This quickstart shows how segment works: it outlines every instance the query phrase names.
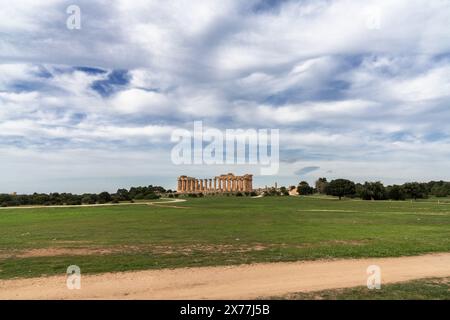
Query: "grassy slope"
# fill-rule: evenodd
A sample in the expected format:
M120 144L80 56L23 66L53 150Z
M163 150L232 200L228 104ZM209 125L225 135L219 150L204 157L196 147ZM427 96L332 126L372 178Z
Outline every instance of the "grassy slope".
M152 268L235 264L252 262L283 261L337 257L353 257L414 255L423 253L450 250L450 205L425 202L372 202L288 197L251 199L247 198L224 197L214 198L189 199L188 202L173 204L181 208L170 208L142 205L75 208L55 208L0 210L0 278L23 277L61 273L71 264L79 265L84 273L132 270ZM99 255L42 257L25 258L13 257L5 258L5 254L37 248L74 247L124 248L121 253ZM158 251L157 247L167 248Z
M342 289L328 290L306 293L297 293L271 299L306 300L434 300L450 300L450 278L435 278L431 279L423 279L394 284L382 285L381 289L377 290L370 290L365 287L359 287Z

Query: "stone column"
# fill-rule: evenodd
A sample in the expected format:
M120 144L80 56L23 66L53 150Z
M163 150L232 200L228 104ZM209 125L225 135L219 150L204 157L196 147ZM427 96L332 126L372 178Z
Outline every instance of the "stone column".
M217 189L217 179L215 176L214 181L214 189L212 190L216 191Z

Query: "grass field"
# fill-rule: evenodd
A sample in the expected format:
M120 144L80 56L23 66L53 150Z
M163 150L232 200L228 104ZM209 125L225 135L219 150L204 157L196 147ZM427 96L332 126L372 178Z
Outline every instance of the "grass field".
M450 203L439 204L434 200L423 202L384 202L339 200L301 197L275 197L257 198L219 197L190 199L186 202L153 206L143 204L95 207L17 209L0 209L0 279L27 277L65 273L67 267L74 264L80 266L83 273L91 273L173 267L239 264L243 263L305 260L325 258L375 257L413 255L431 252L450 252Z
M366 287L360 287L320 291L316 292L290 294L282 297L272 297L272 299L305 300L450 300L450 278L433 278L431 279L423 279L393 284L384 285L378 290L370 290Z

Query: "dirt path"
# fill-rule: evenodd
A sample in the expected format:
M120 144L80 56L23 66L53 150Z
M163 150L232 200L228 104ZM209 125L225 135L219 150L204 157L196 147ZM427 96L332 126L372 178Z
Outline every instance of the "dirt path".
M378 265L381 269L383 284L427 277L441 277L450 276L450 252L413 257L339 260L244 265L240 266L172 269L81 276L81 290L68 290L66 286L66 276L59 276L40 278L0 281L0 299L249 299L287 294L295 292L310 291L366 285L367 277L366 270L369 265Z

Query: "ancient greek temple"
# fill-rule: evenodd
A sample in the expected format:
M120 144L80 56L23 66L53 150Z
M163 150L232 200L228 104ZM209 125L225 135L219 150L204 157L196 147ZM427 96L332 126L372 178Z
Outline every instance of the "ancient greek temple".
M236 176L231 173L226 174L222 175L209 179L199 179L191 177L186 176L182 176L178 177L178 181L177 190L178 193L219 193L242 192L249 192L253 191L252 182L252 175L248 174L241 176Z

